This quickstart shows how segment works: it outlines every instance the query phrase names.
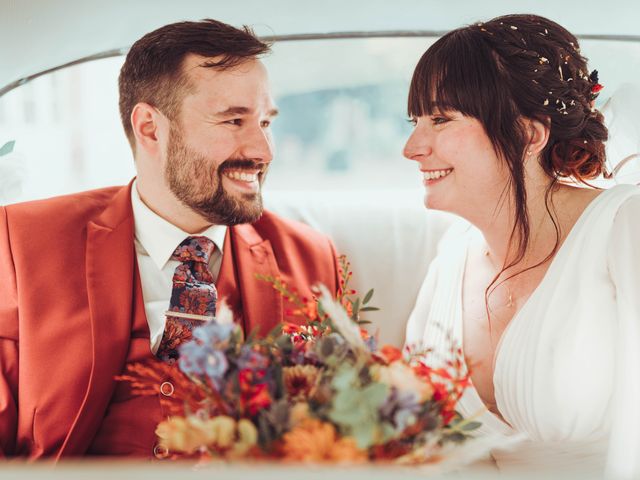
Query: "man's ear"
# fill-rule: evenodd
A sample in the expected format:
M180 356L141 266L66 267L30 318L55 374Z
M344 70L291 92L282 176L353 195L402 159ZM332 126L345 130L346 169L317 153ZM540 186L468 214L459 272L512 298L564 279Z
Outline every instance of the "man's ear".
M542 121L531 119L524 119L523 122L528 134L529 139L526 150L527 156L530 155L537 157L542 151L548 143L550 130L549 121L543 123Z
M159 137L158 133L163 127L167 120L161 112L152 106L143 102L135 104L131 114L131 120L132 128L136 141L136 151L142 150L151 153L157 153L160 147L158 139Z

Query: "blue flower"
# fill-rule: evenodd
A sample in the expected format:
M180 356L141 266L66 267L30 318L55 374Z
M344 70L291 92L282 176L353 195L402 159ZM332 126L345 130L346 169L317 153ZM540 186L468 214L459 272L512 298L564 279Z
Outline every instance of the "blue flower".
M191 341L185 343L179 347L179 367L185 374L202 377L207 377L215 388L220 390L229 365L225 353L212 347L210 344L201 344L196 341Z
M269 365L269 359L263 355L258 352L254 351L251 347L247 345L243 345L241 349L240 355L238 359L238 367L241 369L249 369L253 370L260 369L266 369Z
M229 339L231 332L235 329L235 324L219 324L213 320L204 325L196 328L193 331L193 337L201 342L205 345L214 346Z
M368 348L370 352L376 352L378 348L378 343L376 339L372 335L365 340L365 343Z
M229 366L225 353L216 350L212 352L207 356L206 363L206 372L208 377L218 390L220 390L224 376Z
M421 408L419 394L412 392L400 392L397 388L393 387L391 393L380 408L380 414L383 419L387 421L393 426L396 433L402 433L406 428L414 423Z

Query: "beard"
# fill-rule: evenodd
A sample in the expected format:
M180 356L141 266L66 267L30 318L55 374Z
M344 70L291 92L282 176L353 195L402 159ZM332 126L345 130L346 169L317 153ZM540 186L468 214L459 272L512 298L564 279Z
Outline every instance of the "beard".
M256 169L263 170L261 164L250 159L228 159L217 166L211 166L209 161L202 155L189 148L185 143L180 130L172 126L169 135L167 151L167 162L164 174L165 180L171 191L180 202L213 224L231 226L244 223L253 223L259 219L263 211L263 205L261 193L263 183L266 176L266 169L257 175L260 187L257 193L229 193L224 189L222 175L225 170L236 169Z

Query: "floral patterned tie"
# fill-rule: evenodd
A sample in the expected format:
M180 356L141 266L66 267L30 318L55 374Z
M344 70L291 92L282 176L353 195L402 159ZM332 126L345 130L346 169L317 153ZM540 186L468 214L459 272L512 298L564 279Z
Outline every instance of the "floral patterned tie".
M193 329L215 316L217 295L212 275L208 268L209 259L215 248L215 244L210 239L200 236L189 236L176 249L170 259L183 262L176 267L173 277L173 286L169 309L166 314L166 324L162 339L156 355L161 360L173 363L178 357L178 346L184 342L191 339Z

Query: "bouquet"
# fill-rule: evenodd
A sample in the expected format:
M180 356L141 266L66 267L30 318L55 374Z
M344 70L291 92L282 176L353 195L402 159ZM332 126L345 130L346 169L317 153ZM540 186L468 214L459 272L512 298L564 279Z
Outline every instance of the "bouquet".
M361 314L376 309L368 305L374 292L370 290L361 301L347 285L351 276L348 262L342 258L340 288L334 299L323 286L319 286L317 299L301 298L278 278L264 277L293 307L291 313L302 318L300 324L287 323L279 326L264 338L244 337L241 328L233 323L230 310L222 308L215 320L193 330L193 339L180 347L180 358L177 364L134 365L122 379L131 382L135 394L157 394L158 378L170 378L176 390L171 399L163 398L172 416L158 425L156 432L160 442L174 455L227 459L274 459L298 462L388 462L417 464L436 461L446 444L463 442L479 424L456 414L456 404L470 380L459 349L452 348L452 356L444 368L429 367L424 353L387 346L377 348L375 339L362 328Z

